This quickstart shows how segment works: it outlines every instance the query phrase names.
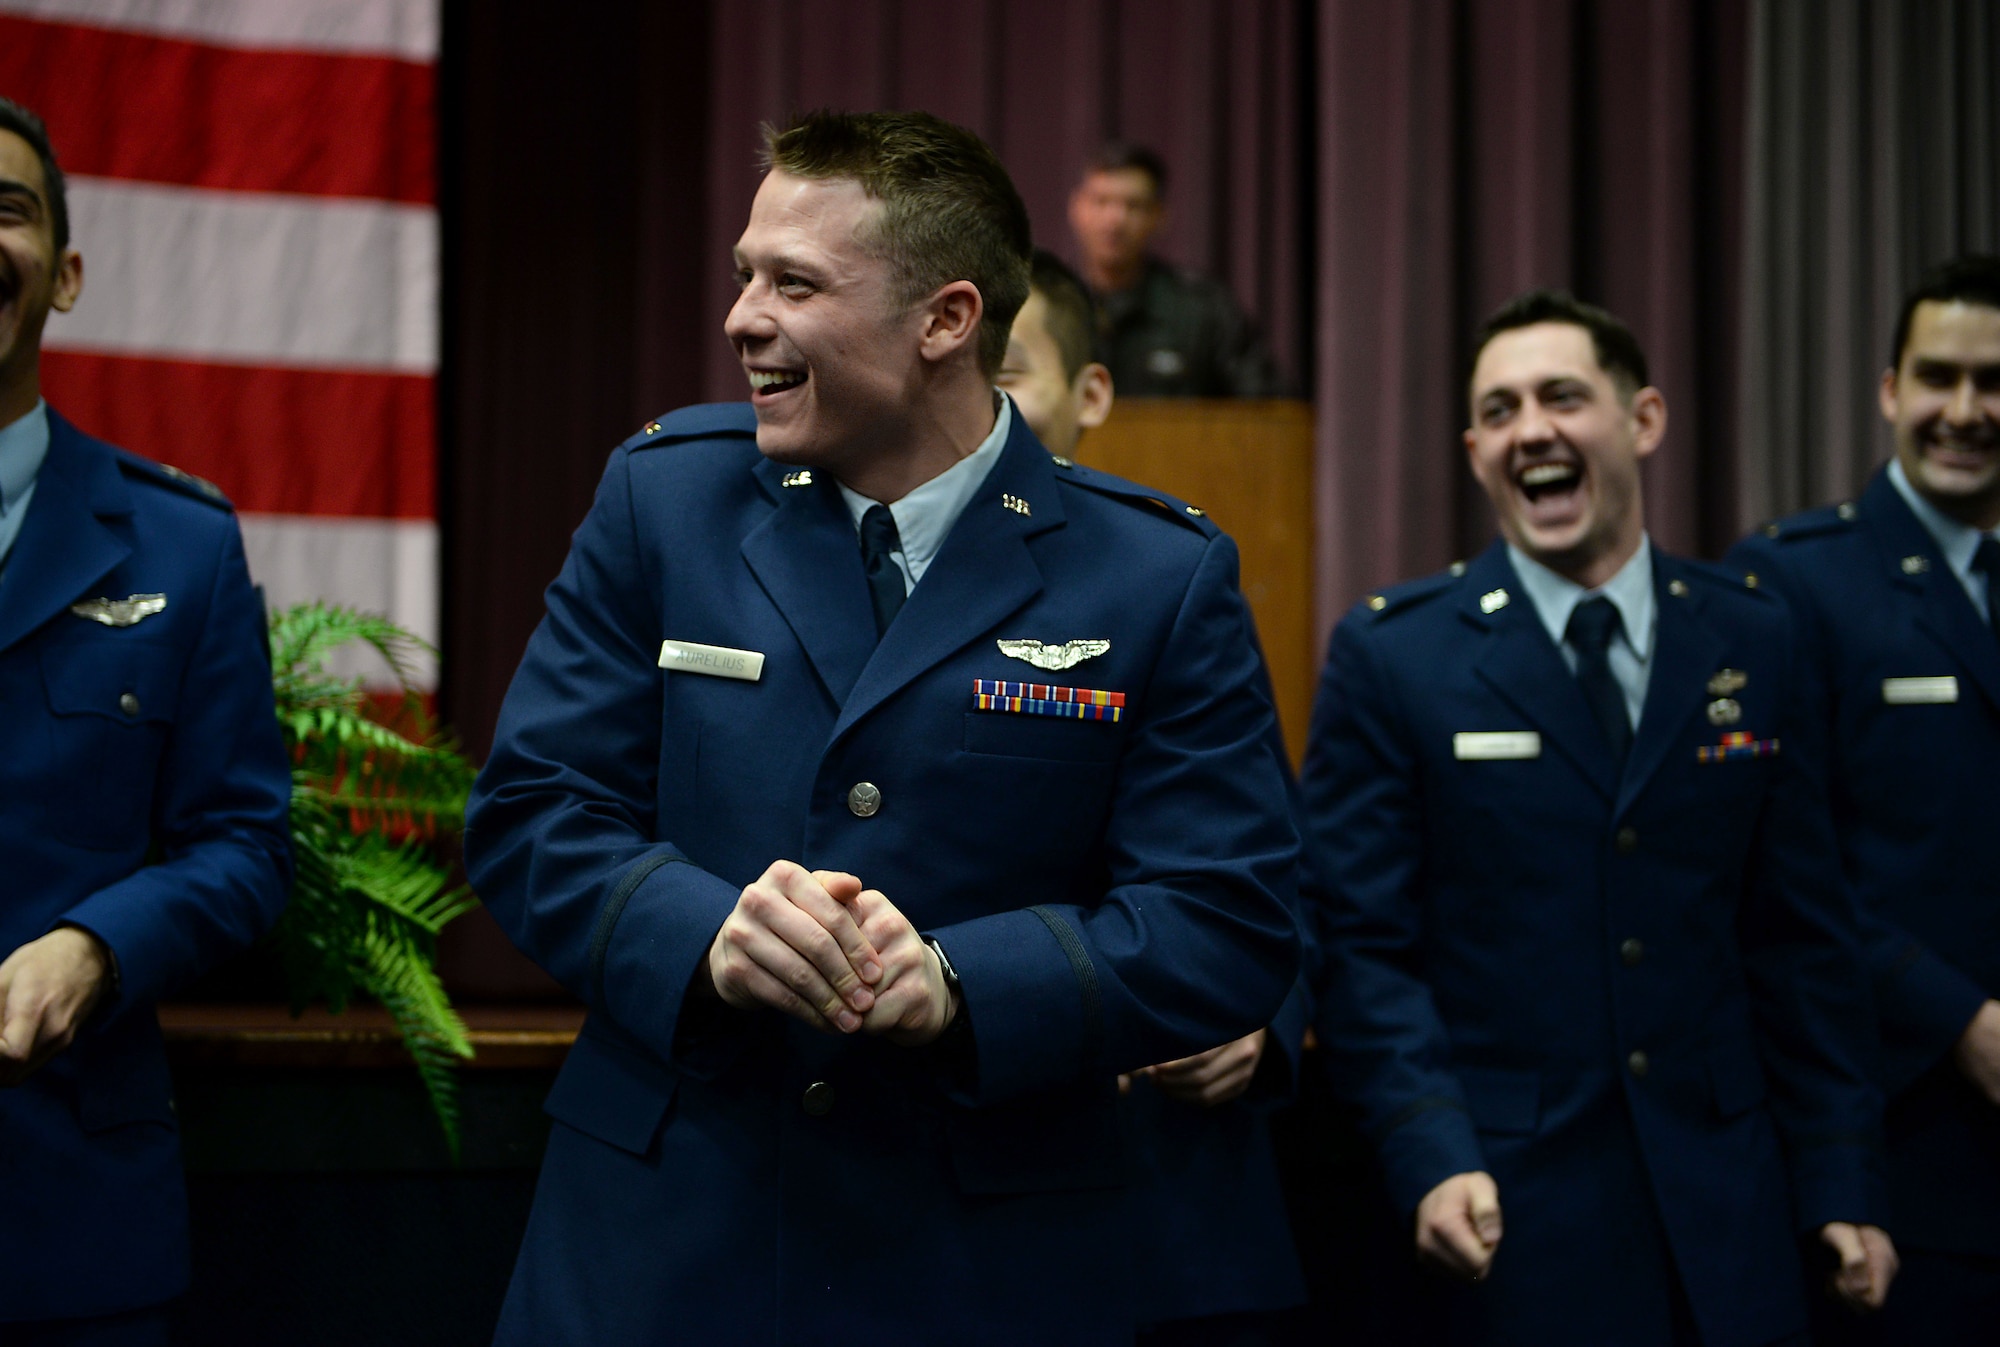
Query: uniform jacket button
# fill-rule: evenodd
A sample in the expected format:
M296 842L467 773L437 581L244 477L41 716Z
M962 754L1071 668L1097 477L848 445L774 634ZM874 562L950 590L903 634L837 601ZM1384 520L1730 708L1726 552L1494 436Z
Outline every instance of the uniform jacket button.
M139 698L133 692L125 692L119 698L119 708L127 716L138 716L142 708Z
M871 817L879 811L882 801L882 794L878 787L870 782L863 781L852 786L847 794L847 805L853 815L862 818Z
M810 1084L804 1092L802 1103L803 1109L809 1116L818 1117L826 1116L833 1108L837 1097L835 1089L829 1082L817 1081Z
M1628 1069L1635 1078L1644 1079L1648 1073L1650 1065L1647 1054L1642 1050L1634 1050L1628 1055L1627 1062Z
M1637 849L1638 843L1638 833L1634 828L1627 826L1619 829L1615 836L1616 849L1621 853L1629 853Z
M1624 964L1628 966L1636 966L1641 962L1644 956L1644 947L1642 941L1636 938L1626 938L1619 947L1619 955Z

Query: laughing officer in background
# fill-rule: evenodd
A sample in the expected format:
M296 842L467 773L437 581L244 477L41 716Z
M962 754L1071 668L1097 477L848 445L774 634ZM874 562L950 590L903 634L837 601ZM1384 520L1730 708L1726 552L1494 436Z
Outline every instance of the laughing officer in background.
M1832 745L1830 791L1842 858L1864 913L1868 960L1881 1022L1891 1226L1906 1262L1880 1326L1887 1342L1933 1347L1990 1343L2000 1315L2000 969L2000 869L1994 847L1994 783L2000 760L2000 413L2000 257L1968 257L1940 266L1904 300L1880 389L1880 409L1893 428L1894 456L1856 501L1779 521L1739 545L1730 558L1784 596L1798 615L1819 711Z
M767 139L770 164L734 253L742 292L725 325L750 381L751 405L690 408L651 424L615 452L515 679L470 814L466 854L474 882L512 938L588 1003L591 1014L547 1104L558 1121L498 1337L501 1342L1128 1342L1115 1075L1227 1042L1270 1020L1298 968L1291 898L1296 852L1232 545L1195 509L1050 457L991 383L1028 284L1028 218L1003 169L977 137L922 114L814 115Z
M1486 1344L1759 1344L1797 1341L1807 1328L1797 1238L1824 1242L1850 1298L1879 1304L1894 1258L1877 1222L1877 1097L1865 1078L1866 999L1821 791L1799 742L1791 629L1782 607L1732 574L1663 554L1645 538L1638 467L1666 433L1666 407L1627 328L1565 295L1537 291L1508 304L1482 330L1470 386L1469 464L1497 512L1503 538L1469 565L1371 597L1338 626L1316 706L1303 787L1331 898L1326 1005L1320 1028L1339 1085L1359 1106L1422 1255L1468 1282L1451 1297L1451 1341Z
M290 777L275 717L263 623L230 507L210 488L82 434L41 401L39 353L45 319L79 300L83 260L69 242L64 183L38 118L0 98L0 709L0 1113L0 1340L10 1344L164 1344L168 1302L188 1285L187 1220L167 1065L153 1002L258 936L282 908L291 870L285 820Z

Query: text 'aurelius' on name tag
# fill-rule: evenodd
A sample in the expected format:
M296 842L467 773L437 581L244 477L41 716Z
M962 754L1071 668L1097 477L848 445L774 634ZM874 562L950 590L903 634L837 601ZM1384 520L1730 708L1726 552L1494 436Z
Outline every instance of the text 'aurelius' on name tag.
M1522 760L1538 758L1541 754L1541 735L1534 731L1502 731L1498 732L1458 732L1453 735L1453 750L1455 759L1476 761L1489 760Z
M659 667L673 671L749 681L759 681L765 657L761 652L700 644L666 639L662 645L658 661Z
M1883 702L1889 705L1944 704L1958 702L1958 682L1956 676L1939 676L1887 678L1882 682Z

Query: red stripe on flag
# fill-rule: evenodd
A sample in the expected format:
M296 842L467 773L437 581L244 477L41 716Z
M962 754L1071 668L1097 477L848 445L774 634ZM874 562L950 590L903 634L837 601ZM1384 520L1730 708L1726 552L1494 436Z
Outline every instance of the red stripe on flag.
M64 172L221 189L380 199L416 204L435 203L435 67L379 57L232 49L149 35L0 16L0 91L43 115Z
M243 510L291 514L428 519L436 514L435 380L428 376L207 364L46 350L41 359L43 389L50 404L89 433L214 482Z

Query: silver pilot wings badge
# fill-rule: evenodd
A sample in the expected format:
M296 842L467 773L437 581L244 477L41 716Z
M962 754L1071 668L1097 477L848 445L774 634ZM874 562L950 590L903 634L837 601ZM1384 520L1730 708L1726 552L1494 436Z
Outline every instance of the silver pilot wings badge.
M1007 657L1022 660L1041 670L1052 671L1066 670L1085 660L1106 653L1111 645L1109 639L1073 639L1061 645L1047 645L1040 641L1021 639L1000 639L996 643L1001 653Z
M135 594L124 599L94 598L71 605L70 610L75 615L111 627L130 627L147 617L163 611L167 605L167 597L163 594Z

